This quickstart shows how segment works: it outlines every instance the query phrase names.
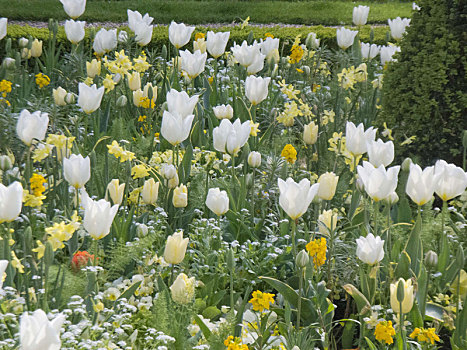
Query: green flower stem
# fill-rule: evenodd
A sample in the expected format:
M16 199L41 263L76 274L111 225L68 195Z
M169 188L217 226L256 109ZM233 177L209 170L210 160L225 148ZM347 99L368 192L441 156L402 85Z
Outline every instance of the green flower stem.
M377 215L379 211L380 205L379 201L374 201L374 234L375 236L378 235L378 228Z
M291 237L292 241L292 246L293 260L295 263L297 254L296 247L296 240L297 220L293 220L292 218L292 233Z
M300 328L301 314L301 301L302 297L303 281L303 277L305 269L306 268L299 268L299 292L297 306L297 319L296 328L297 332Z
M391 227L391 206L392 205L388 204L387 211L387 243L386 248L387 246L387 251L389 263L391 263L391 258L392 242L390 229Z

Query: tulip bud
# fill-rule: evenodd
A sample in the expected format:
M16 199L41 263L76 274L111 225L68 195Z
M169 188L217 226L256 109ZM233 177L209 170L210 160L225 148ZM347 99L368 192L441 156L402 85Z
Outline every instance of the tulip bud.
M397 300L400 304L401 303L404 301L404 282L399 280L398 284L397 285Z
M153 178L149 178L151 179L145 181L141 194L142 196L143 202L148 205L151 205L155 206L158 197L159 183L159 182L156 183Z
M428 269L436 269L438 264L438 255L433 251L431 250L427 252L425 256L424 262Z
M226 261L228 270L232 272L235 268L235 260L234 253L232 249L229 249L227 252L227 256Z
M221 105L214 107L213 108L214 116L215 114L216 118L220 120L225 119L231 119L233 116L233 107L228 104L226 105Z
M65 102L68 104L74 104L76 101L75 94L70 92L71 93L67 93L67 95L65 97Z
M118 108L119 107L121 108L124 107L127 103L127 97L125 95L121 95L117 100L116 104Z
M334 197L336 190L338 182L339 176L337 176L332 172L326 172L320 176L318 182L320 185L318 191L318 197L324 200L330 200Z
M23 37L18 40L18 44L20 48L26 48L28 46L29 42L30 41L26 38Z
M305 268L309 262L309 254L304 250L302 250L297 254L296 259L296 263L297 267L301 268Z
M16 62L14 58L12 58L8 57L4 59L2 64L5 69L14 70L16 66Z
M462 246L460 245L457 252L456 257L457 266L463 267L465 263L464 251Z
M386 199L387 203L391 205L395 204L399 201L399 197L396 192L392 192Z
M183 208L187 206L188 197L187 194L187 188L185 185L181 184L180 186L174 188L173 195L173 200L172 200L174 208Z
M220 216L226 213L229 209L229 198L226 191L222 191L218 188L210 188L205 202L207 207L217 215Z
M303 66L301 68L307 76L309 76L311 72L311 70L309 66L307 65Z
M37 39L35 39L32 44L31 49L31 56L34 57L40 57L42 54L42 41L40 41Z
M12 168L12 162L11 158L7 155L1 155L0 158L0 168L2 171L6 171Z
M67 104L65 100L66 94L67 96L67 91L61 87L56 88L58 89L53 89L53 93L54 103L58 106L64 106Z
M86 66L87 74L88 77L93 79L96 75L100 75L101 71L101 62L95 59L94 59L90 62L86 62Z
M173 164L169 164L165 163L161 165L160 172L163 177L168 180L169 180L175 177L177 174L175 166ZM177 182L177 184L176 187L178 184Z
M248 163L250 167L255 168L259 167L261 164L261 153L255 151L251 151L248 157Z
M410 167L413 162L412 162L411 158L407 157L409 158L404 158L406 159L402 162L401 167L402 171L408 172L410 171Z
M148 229L147 225L143 224L137 224L136 231L138 236L143 237L147 235L148 233Z
M319 127L313 121L306 125L305 124L303 135L303 139L306 144L311 145L315 144L317 142L318 134Z
M187 238L183 238L183 231L179 231L168 237L167 240L164 252L164 259L167 263L172 264L178 264L182 262L184 258L186 251L189 239Z

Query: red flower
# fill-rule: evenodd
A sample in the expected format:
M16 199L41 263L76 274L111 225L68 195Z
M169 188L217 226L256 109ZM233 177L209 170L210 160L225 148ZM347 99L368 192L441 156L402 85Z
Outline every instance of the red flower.
M94 255L90 254L86 251L77 251L79 252L75 253L72 259L71 263L71 267L73 271L73 272L77 273L78 272L84 267L88 265L88 261L92 261L90 262L93 263L95 258Z

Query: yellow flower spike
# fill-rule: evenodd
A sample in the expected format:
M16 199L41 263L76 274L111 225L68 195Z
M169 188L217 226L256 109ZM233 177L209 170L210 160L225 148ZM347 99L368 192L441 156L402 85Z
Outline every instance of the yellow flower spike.
M41 89L46 86L50 84L50 78L46 75L42 73L39 73L35 75L35 81L36 83L39 87Z
M263 312L265 309L269 311L270 305L274 303L274 298L275 294L268 293L264 293L258 290L252 293L252 297L249 301L252 305L254 311L258 311Z
M319 238L321 239L316 239L311 241L306 245L306 249L310 255L313 259L313 261L315 268L317 268L325 264L326 258L327 247L325 238Z
M282 157L289 163L294 164L297 159L297 152L295 148L290 144L286 144L288 145L285 145L281 153L281 157Z
M376 326L374 334L376 339L382 343L384 342L387 344L393 344L393 337L396 333L394 328L392 325L392 321L380 321Z
M139 165L135 165L131 170L131 176L135 179L139 178L143 178L149 175L149 173L147 167L143 164L137 164Z
M17 257L14 250L12 250L11 253L11 265L21 274L25 272L24 269L24 267L21 262Z

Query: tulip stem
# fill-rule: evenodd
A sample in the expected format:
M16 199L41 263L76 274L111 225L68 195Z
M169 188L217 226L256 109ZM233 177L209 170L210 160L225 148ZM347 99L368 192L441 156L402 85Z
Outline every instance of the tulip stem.
M175 264L171 264L171 272L169 284L169 288L173 283L174 279L174 272Z
M387 213L387 251L388 255L389 263L391 263L391 256L392 244L390 228L391 226L391 206L388 202Z
M301 311L301 302L302 296L303 282L304 268L299 268L299 292L297 304L297 318L296 329L297 331L300 329Z
M377 213L378 215L380 204L379 206L379 201L374 201L374 234L375 236L378 235L378 230Z
M297 221L293 219L292 220L292 243L293 261L296 261L297 252L296 251L296 237Z
M255 216L255 171L257 170L253 169L252 176L252 199L251 212L252 222L253 226L255 224L254 220Z

